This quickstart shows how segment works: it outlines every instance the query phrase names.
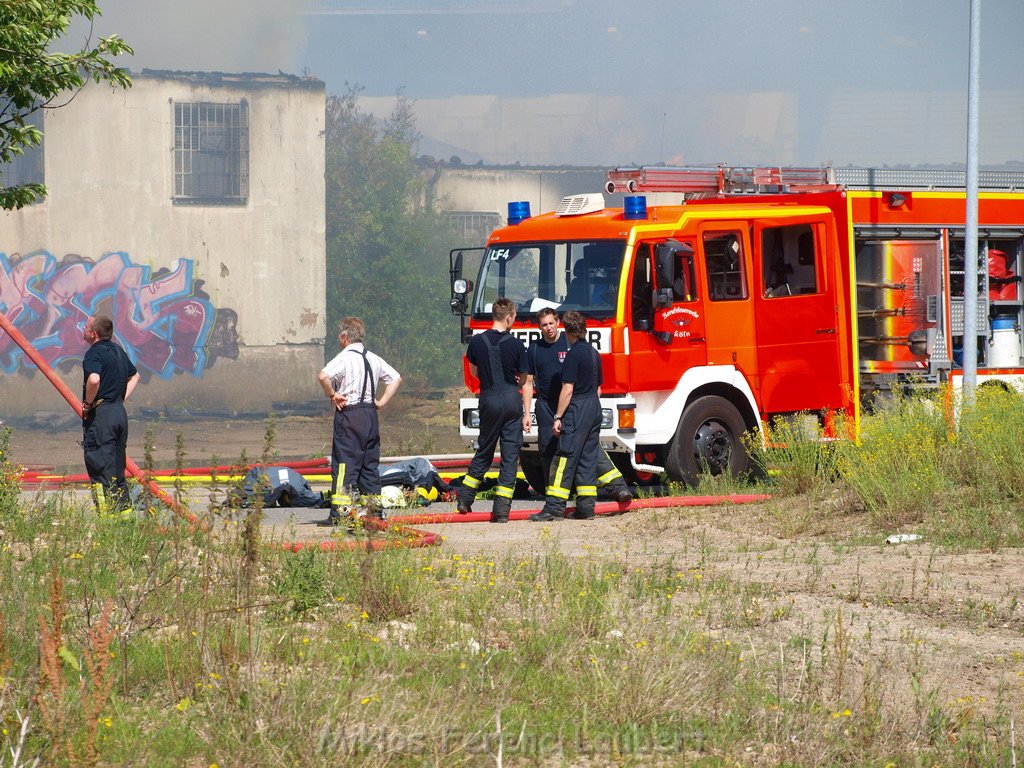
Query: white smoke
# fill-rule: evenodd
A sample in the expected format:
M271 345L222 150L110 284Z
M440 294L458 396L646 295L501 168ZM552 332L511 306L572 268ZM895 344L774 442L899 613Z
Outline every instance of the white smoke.
M134 57L126 57L117 62L135 71L145 68L193 71L259 72L299 74L296 69L303 57L306 41L303 12L309 4L308 0L127 0L97 0L102 16L96 19L92 31L93 39L117 33L135 49ZM88 25L80 22L74 25L62 48L80 47L89 31Z

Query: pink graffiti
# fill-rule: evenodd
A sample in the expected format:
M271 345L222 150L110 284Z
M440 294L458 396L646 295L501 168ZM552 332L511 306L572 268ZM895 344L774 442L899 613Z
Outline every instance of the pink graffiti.
M116 337L139 368L167 379L178 371L200 376L216 354L237 356L236 338L221 339L219 349L208 350L210 336L222 312L233 335L233 311L215 309L201 289L202 281L193 281L193 260L176 259L171 270L163 270L152 276L150 267L132 263L126 253L107 253L97 262L70 256L58 262L51 253L40 251L15 260L0 254L0 310L21 330L51 365L83 356L87 346L81 335L87 317L102 310L113 317ZM0 336L0 369L11 373L19 367L34 368L10 338Z

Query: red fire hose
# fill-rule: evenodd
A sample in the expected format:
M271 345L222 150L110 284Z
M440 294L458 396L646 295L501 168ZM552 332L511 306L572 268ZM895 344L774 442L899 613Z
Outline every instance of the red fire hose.
M393 516L390 521L366 520L365 524L373 530L381 532L390 529L397 533L408 534L408 539L331 540L319 542L289 542L281 545L287 550L296 552L308 547L316 547L324 551L354 550L363 548L378 549L389 547L425 547L439 544L442 538L437 534L406 527L411 524L431 524L461 522L487 522L490 518L490 513L479 512L462 515L449 513ZM594 511L598 514L611 514L632 509L753 502L767 499L767 495L747 495L716 497L701 497L691 496L638 499L624 505L613 502L598 503ZM82 404L21 332L0 311L0 328L12 338L81 418ZM186 509L148 477L129 456L126 461L126 471L184 520L203 530L208 530L208 524ZM524 520L540 509L511 511L509 520ZM326 465L326 460L313 460L305 462L294 462L295 468L312 468ZM228 471L237 467L222 466L205 470Z

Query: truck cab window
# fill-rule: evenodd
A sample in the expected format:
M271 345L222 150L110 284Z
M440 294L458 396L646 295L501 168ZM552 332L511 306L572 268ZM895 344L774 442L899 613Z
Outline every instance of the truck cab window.
M649 330L653 328L654 314L652 295L654 288L652 277L652 249L650 243L643 243L638 246L633 264L631 290L631 326L633 330Z
M770 298L817 293L819 289L816 272L816 254L814 232L810 224L795 225L764 228L761 237L761 252L763 287L763 296Z
M485 256L484 266L482 273L487 276L478 295L478 307L481 312L489 314L491 306L497 298L504 297L511 299L520 307L528 305L538 294L538 266L541 256L541 249L535 246L490 248Z
M745 299L748 295L741 236L739 232L706 232L703 236L703 247L708 279L708 295L712 301L735 300Z
M551 308L560 311L571 308L578 309L592 319L604 319L614 317L617 307L617 296L625 249L624 240L529 242L492 244L486 251L477 283L474 317L488 319L493 301L502 296L516 302L518 318L528 321L542 308Z

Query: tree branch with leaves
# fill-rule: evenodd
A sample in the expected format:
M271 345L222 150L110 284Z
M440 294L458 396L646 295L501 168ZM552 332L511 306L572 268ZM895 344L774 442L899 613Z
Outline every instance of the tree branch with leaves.
M54 44L66 35L73 20L79 16L91 22L101 13L94 0L0 0L0 163L7 164L26 150L40 145L44 134L31 118L36 111L60 108L66 105L90 80L99 83L106 82L115 87L127 88L131 86L130 71L113 63L115 56L134 53L132 48L117 35L102 37L92 46L91 35L80 50L68 53L53 50ZM0 187L0 209L19 209L46 195L46 186L37 182ZM0 186L3 181L3 170L0 166Z

